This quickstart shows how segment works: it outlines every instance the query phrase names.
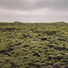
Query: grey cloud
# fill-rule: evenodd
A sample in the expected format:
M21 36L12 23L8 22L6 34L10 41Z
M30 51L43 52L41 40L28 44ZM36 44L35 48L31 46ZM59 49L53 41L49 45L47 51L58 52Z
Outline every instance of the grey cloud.
M4 21L15 21L30 22L42 22L49 21L47 22L51 21L49 22L54 21L67 21L68 23L68 18L67 20L68 16L68 0L0 0L0 21L4 22L2 21L6 22ZM59 11L60 10L62 11Z
M61 9L65 10L63 9L68 10L68 0L0 0L0 8L14 9L23 10L29 10L41 8L46 8L57 9Z
M56 9L60 10L58 9L63 10L68 10L68 0L42 0L41 2L41 0L37 3L37 7L41 7L45 8L46 7L47 8Z
M0 0L0 7L2 8L13 9L26 10L31 9L36 7L34 7L36 2L37 1L28 0Z

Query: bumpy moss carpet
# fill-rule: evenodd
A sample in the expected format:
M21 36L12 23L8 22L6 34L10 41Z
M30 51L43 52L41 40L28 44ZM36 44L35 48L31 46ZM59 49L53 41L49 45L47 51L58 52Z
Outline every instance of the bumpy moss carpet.
M0 23L0 68L68 68L68 23L59 22L57 23L36 23L30 24L32 23L25 23L15 22L13 23Z

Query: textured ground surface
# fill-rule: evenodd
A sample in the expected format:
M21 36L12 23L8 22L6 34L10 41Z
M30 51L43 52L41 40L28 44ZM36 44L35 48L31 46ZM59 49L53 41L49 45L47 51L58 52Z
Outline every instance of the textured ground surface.
M52 24L41 23L29 24L31 23L25 24L24 23L22 24L17 22L16 24L16 22L12 24L6 24L8 23L4 24L0 23L0 68L50 68L54 67L54 68L58 66L65 68L68 68L68 67L66 67L68 64L68 24L64 23L50 23Z

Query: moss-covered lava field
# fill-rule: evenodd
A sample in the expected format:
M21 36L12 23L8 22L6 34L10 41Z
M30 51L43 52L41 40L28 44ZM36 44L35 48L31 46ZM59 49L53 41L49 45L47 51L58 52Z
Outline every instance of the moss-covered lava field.
M0 68L68 68L68 23L61 22L53 23L25 23L16 22L12 23L0 23Z

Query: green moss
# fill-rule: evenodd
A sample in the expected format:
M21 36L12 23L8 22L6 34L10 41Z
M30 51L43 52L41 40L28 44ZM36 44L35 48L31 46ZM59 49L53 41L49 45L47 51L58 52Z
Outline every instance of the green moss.
M68 63L68 23L27 23L15 22L13 23L0 23L0 68L53 68L51 67L57 64L61 66L59 67L66 67Z

